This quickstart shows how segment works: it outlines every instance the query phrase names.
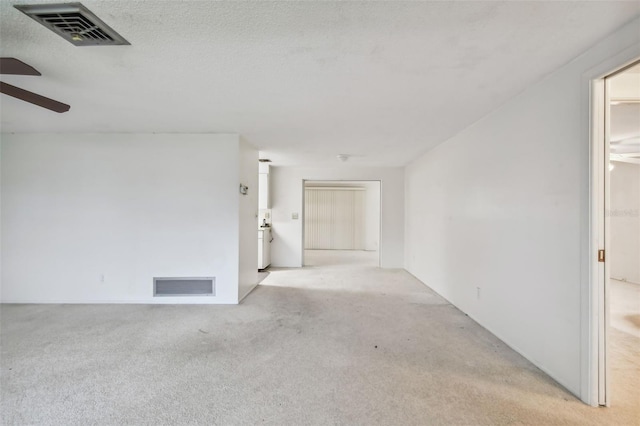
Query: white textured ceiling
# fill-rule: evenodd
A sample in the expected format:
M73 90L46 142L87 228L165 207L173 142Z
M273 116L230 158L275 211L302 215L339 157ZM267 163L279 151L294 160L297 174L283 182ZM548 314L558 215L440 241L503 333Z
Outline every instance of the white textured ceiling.
M347 164L399 166L448 138L581 53L640 13L640 2L224 2L195 1L82 1L86 6L127 39L132 46L77 48L14 9L11 5L44 1L0 1L0 55L18 58L40 70L42 77L2 76L3 80L72 105L69 113L57 114L2 95L2 132L166 132L185 133L238 132L277 164L336 164L336 153L353 155Z

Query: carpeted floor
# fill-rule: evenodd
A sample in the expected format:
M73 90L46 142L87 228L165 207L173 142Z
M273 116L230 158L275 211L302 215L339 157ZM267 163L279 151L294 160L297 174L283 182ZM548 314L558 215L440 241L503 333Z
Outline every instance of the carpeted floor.
M273 270L240 306L138 305L2 305L0 377L3 425L250 425L259 424L282 425L634 425L640 421L640 408L632 395L621 396L611 409L589 408L515 352L404 271L379 269L366 262L354 265L321 261L321 254L304 269Z

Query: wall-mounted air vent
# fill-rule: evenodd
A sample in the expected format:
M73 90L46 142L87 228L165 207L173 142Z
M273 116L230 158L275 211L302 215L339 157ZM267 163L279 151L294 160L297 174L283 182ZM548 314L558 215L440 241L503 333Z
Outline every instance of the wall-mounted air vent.
M66 3L64 4L22 5L13 6L76 46L130 45L125 39L80 3Z
M155 277L153 283L154 297L163 296L215 296L215 277L178 278L170 277Z

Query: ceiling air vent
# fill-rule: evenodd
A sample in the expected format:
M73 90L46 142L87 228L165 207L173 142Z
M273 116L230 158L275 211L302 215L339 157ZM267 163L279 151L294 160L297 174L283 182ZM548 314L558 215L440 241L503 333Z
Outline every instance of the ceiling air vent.
M76 46L130 45L126 40L80 3L67 3L65 4L23 5L15 5L14 7L59 35Z

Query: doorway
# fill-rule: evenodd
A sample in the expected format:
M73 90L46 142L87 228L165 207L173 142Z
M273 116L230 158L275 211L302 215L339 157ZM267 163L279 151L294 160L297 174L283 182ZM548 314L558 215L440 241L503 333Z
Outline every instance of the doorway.
M303 266L353 265L378 267L380 263L380 219L381 215L380 198L380 181L348 181L306 180L304 184L303 235L304 253Z
M609 196L608 227L605 231L609 239L608 256L608 299L606 299L610 322L605 340L608 346L607 350L611 377L612 404L616 404L615 394L636 394L635 401L640 401L640 393L636 387L640 381L640 351L640 62L633 66L608 78L609 140L609 170L608 189Z
M594 82L593 89L594 181L594 221L592 225L593 242L598 250L597 261L593 266L593 278L594 297L596 301L594 318L597 367L597 400L599 405L609 406L619 401L640 401L640 392L636 384L640 381L640 104L640 60Z

